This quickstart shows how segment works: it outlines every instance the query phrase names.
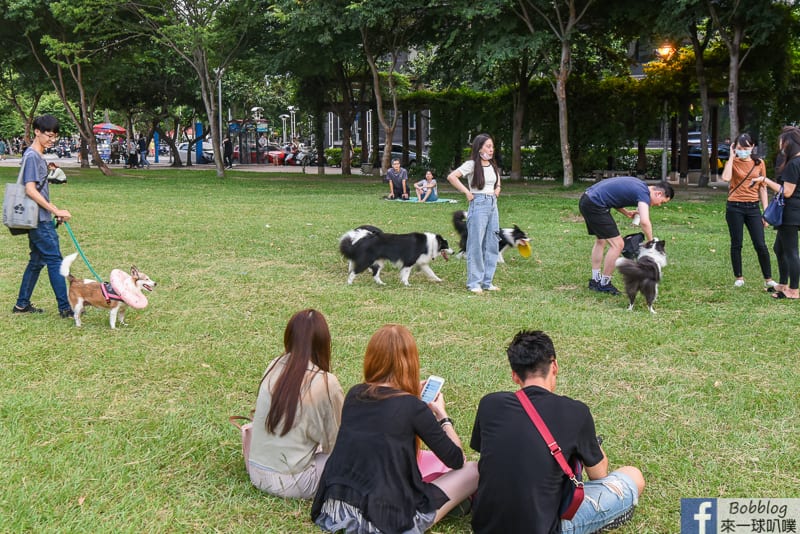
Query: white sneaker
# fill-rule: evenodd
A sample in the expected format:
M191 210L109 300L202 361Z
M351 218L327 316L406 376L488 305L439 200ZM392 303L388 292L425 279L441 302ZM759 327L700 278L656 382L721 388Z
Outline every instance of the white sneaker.
M474 288L469 288L469 291L476 294L481 294L483 291L481 287L472 287Z
M500 291L500 288L492 284L488 287L484 289L487 291Z
M743 279L736 279L734 283L734 287L740 287L744 286L745 282Z
M779 284L775 281L773 280L771 280L767 282L766 281L764 285L767 290L773 289Z

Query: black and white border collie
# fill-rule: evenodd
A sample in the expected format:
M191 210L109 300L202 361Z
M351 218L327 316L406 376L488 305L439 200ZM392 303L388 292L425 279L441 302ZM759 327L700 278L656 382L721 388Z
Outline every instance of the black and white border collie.
M638 258L634 260L623 258L616 259L616 268L623 276L625 287L625 291L629 299L629 305L628 310L632 310L637 293L642 292L651 313L656 313L653 306L658 294L658 287L662 274L662 268L666 266L667 260L664 241L654 239L640 246Z
M447 242L441 235L427 232L423 233L393 234L385 233L375 226L363 225L344 234L339 240L339 250L348 261L349 274L347 283L352 284L356 276L370 267L376 284L385 285L379 276L385 262L389 262L400 269L400 280L404 285L409 286L408 278L413 267L417 267L432 281L440 282L441 280L431 269L429 264L440 255L447 261L452 252Z
M505 263L503 253L507 249L513 247L515 248L521 245L529 245L530 239L528 235L516 225L511 228L501 228L497 233L499 240L499 252L498 263ZM468 234L466 220L468 213L462 210L453 212L453 226L460 237L458 258L462 257L466 254L467 238Z

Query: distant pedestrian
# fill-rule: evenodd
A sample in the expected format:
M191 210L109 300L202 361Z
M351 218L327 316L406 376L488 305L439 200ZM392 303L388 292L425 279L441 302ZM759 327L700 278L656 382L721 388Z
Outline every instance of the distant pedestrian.
M0 141L0 160L5 160L6 158L7 147L5 142L1 138Z
M144 135L140 133L138 141L138 151L140 159L138 167L142 168L145 167L149 168L150 164L147 159L148 151L148 144L146 139Z
M233 155L233 146L231 141L229 137L225 137L223 141L223 159L225 167L229 169L233 167L232 159Z

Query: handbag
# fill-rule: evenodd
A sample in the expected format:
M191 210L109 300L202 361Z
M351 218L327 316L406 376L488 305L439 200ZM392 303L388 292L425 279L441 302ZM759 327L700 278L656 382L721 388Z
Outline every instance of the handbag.
M568 520L572 519L580 506L584 498L584 490L581 471L582 467L579 461L574 462L574 466L570 466L565 459L561 449L539 414L522 389L516 391L516 395L526 412L546 443L552 455L573 485L571 490L562 500L559 510L559 518Z
M783 185L780 189L774 196L765 210L762 216L767 223L774 227L781 226L782 223L785 200L783 193Z
M252 436L252 419L245 416L229 416L229 422L240 430L242 445L242 451L246 470L249 474L249 455ZM243 423L239 421L247 421Z
M39 205L25 193L25 186L22 182L26 160L23 161L16 183L9 183L5 184L4 198L3 203L3 224L10 229L27 231L38 227ZM12 231L12 234L25 233ZM41 187L37 186L37 190L41 190Z

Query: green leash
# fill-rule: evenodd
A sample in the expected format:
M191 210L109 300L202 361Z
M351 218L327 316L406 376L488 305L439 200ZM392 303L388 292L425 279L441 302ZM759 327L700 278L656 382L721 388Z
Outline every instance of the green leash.
M65 226L77 250L85 263L97 281L101 284L103 284L102 280L92 267L81 248L68 222L64 221L63 223Z

